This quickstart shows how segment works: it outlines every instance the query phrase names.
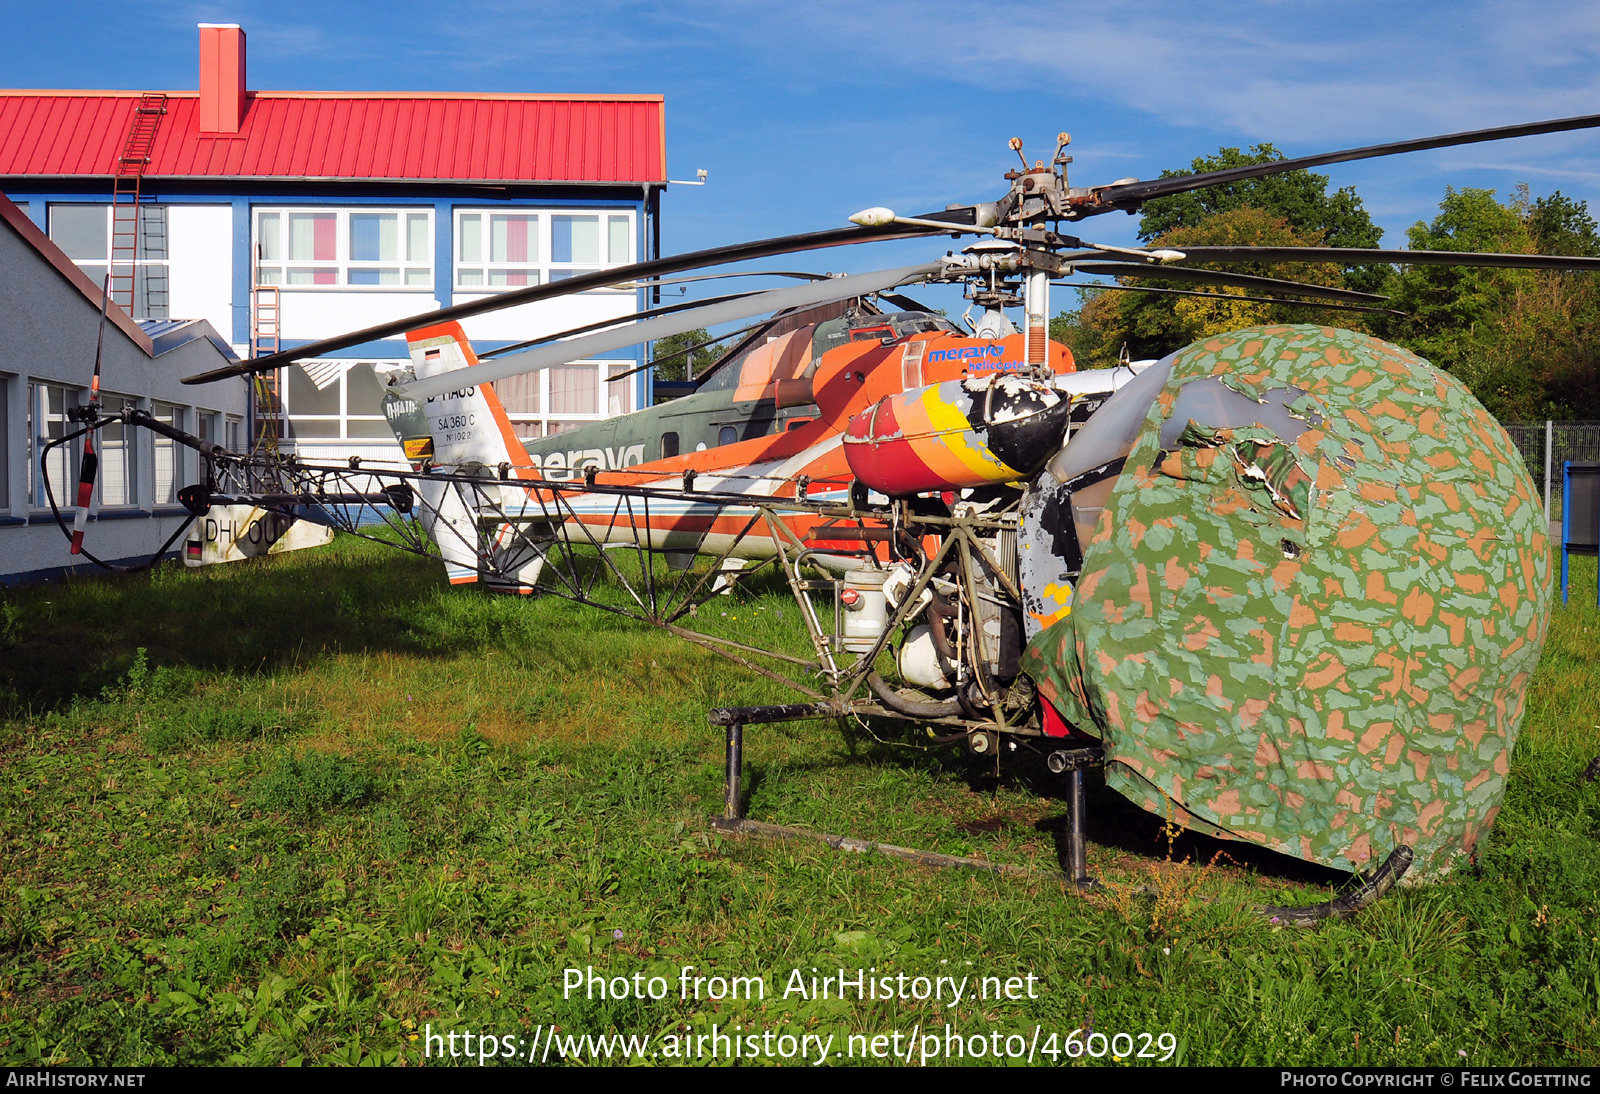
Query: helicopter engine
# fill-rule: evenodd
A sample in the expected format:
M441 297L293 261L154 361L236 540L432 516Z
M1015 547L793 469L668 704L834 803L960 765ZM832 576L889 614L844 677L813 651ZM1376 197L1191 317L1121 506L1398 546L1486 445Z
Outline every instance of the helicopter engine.
M899 679L935 701L895 693L874 678L868 681L886 706L914 717L995 717L995 708L1030 706L1032 695L1013 695L1011 685L1018 680L1023 630L1017 591L1016 532L1001 515L1014 509L1021 496L1015 484L1039 471L1062 444L1073 408L1072 395L1054 387L1054 377L999 373L928 385L885 397L853 418L844 434L845 456L862 487L893 497L906 516L894 550L898 560L887 570L856 570L846 576L844 642L846 648L867 656L892 617L908 625L894 659Z

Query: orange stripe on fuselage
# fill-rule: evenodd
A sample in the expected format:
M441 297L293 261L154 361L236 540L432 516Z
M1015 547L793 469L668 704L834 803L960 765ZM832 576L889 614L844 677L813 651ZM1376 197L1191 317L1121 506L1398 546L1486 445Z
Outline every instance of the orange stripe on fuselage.
M732 480L726 490L747 489L754 497L794 497L794 479L805 476L824 489L841 489L854 480L842 445L833 443L854 415L888 396L899 394L905 385L901 365L908 340L926 343L920 378L924 386L992 371L973 358L930 360L935 349L994 345L1001 360L1020 359L1022 335L989 343L948 332L928 332L895 343L863 342L841 346L822 356L812 373L820 416L795 429L596 474L604 485L630 486L671 485L687 471ZM759 522L751 528L749 515L654 515L646 522L637 514L626 523L651 535L737 536L749 528L748 539L771 541L771 532ZM533 465L491 388L484 390L509 451L519 455L517 477L527 483L546 481L569 488L547 493L532 487L529 494L548 502L557 494L572 498L571 480L547 480ZM825 522L816 513L796 512L778 516L792 533L802 538ZM887 547L854 540L812 540L809 544L826 550L855 551L869 549L881 556ZM464 354L477 363L457 323L447 323L415 332L418 338L443 335L460 338ZM1063 374L1076 370L1069 351L1053 342L1048 349L1054 370ZM608 529L616 523L616 514L575 514L568 523ZM787 482L739 481L740 472L758 467L768 474L780 466ZM793 347L787 345L773 349L781 357L793 357Z
M645 485L663 478L678 477L686 470L715 475L736 475L741 469L756 465L791 460L839 432L831 423L819 418L792 430L640 464L623 470L602 472L603 482L613 485ZM841 450L819 453L819 459L799 472L815 479L837 475L848 481L850 472Z
M888 345L873 340L848 344L829 351L817 363L812 377L821 416L793 430L635 465L624 471L604 471L597 480L607 484L642 486L692 470L700 474L719 474L735 477L740 469L756 464L791 460L808 448L843 432L853 416L887 396L899 394L903 389L901 363L908 341L925 343L921 380L925 386L985 373L979 358L931 361L937 350L992 345L1000 348L999 360L1021 360L1024 337L1020 334L989 342L945 331L921 333ZM854 478L841 449L833 449L793 473L817 480L837 479L842 485ZM1047 349L1053 370L1064 375L1076 371L1069 349L1052 341ZM781 492L792 497L792 489Z
M648 521L638 516L628 524L637 532L641 530L663 536L673 534L700 537L719 534L731 538L742 535L746 541L772 541L771 530L758 520L752 523L751 514L730 516L652 515ZM871 550L884 560L887 556L884 548L879 544L857 540L810 538L810 534L829 520L814 512L779 513L776 518L809 547L844 552ZM607 531L615 525L615 518L608 514L580 514L567 521ZM864 525L869 528L883 527L882 522L865 519ZM848 523L840 527L855 527Z
M526 479L538 477L531 466L532 462L522 439L518 437L491 384L479 384L487 406L496 424L510 462L517 477ZM480 362L459 322L449 321L411 331L406 335L408 343L444 337L457 341L468 366L477 366Z

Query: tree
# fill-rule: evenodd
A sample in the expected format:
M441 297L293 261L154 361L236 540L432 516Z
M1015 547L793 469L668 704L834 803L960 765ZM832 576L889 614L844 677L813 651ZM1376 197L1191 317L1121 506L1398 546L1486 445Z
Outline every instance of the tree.
M1352 187L1329 192L1329 177L1300 170L1153 199L1143 206L1139 235L1148 245L1172 247L1218 245L1376 247L1383 236ZM1237 300L1209 300L1192 296L1105 292L1088 295L1078 312L1061 314L1053 326L1078 357L1088 362L1110 364L1125 343L1134 357L1162 355L1213 332L1266 322L1322 322L1331 314L1327 309L1261 304L1241 297L1262 294L1235 288L1210 290L1192 282L1163 282L1157 277L1124 282L1169 289L1214 291ZM1282 265L1226 268L1234 271L1368 291L1380 291L1394 270L1382 265L1343 270L1337 266ZM1190 171L1163 171L1163 179L1274 162L1285 158L1271 144L1258 144L1247 152L1225 146L1216 155L1194 159ZM1333 312L1341 326L1363 329L1369 322L1360 312Z
M1284 220L1298 235L1319 238L1328 247L1369 248L1378 246L1383 233L1366 212L1354 188L1345 187L1329 193L1329 176L1298 170L1153 199L1142 206L1139 236L1148 243L1177 229L1194 228L1218 214L1245 208L1259 209ZM1248 152L1224 146L1216 156L1195 158L1189 171L1162 171L1162 179L1282 161L1284 157L1272 144L1254 144ZM1360 267L1344 275L1343 284L1359 291L1378 291L1388 274L1387 267Z
M1529 203L1527 184L1520 184L1515 202L1525 209L1524 216L1529 232L1539 254L1600 257L1600 237L1595 220L1587 211L1586 202L1566 198L1558 191Z
M1389 324L1383 334L1459 377L1494 415L1504 421L1600 416L1600 291L1593 274L1414 265L1395 278L1392 303L1408 315ZM1554 194L1533 201L1523 186L1503 205L1490 190L1448 188L1434 221L1414 225L1407 233L1412 249L1600 255L1600 235L1585 203Z
M1531 272L1462 266L1411 266L1392 284L1391 303L1408 316L1389 325L1385 334L1433 362L1453 372L1483 342L1498 319L1510 310L1516 293L1532 284ZM1535 249L1524 219L1513 209L1498 203L1492 190L1474 189L1447 189L1438 214L1430 224L1419 222L1406 232L1411 249L1442 251L1479 251L1530 254Z
M680 334L668 336L655 341L653 362L657 380L684 381L689 373L698 377L720 358L725 348L721 343L709 346L703 345L710 337L706 328L697 328ZM685 366L692 366L688 373Z
M1211 297L1111 290L1088 293L1080 311L1057 316L1051 330L1087 364L1114 363L1124 345L1133 358L1160 356L1214 333L1272 322L1321 322L1328 312L1301 306L1270 304L1244 298L1263 294L1239 288L1212 287L1191 282L1165 281L1155 272L1150 278L1121 278L1125 286L1216 293ZM1322 237L1293 228L1286 219L1257 208L1241 206L1211 214L1195 225L1175 227L1151 241L1158 246L1180 249L1196 246L1315 246ZM1342 270L1333 264L1229 264L1228 270L1335 287L1343 282ZM1360 313L1339 313L1341 325L1360 326Z

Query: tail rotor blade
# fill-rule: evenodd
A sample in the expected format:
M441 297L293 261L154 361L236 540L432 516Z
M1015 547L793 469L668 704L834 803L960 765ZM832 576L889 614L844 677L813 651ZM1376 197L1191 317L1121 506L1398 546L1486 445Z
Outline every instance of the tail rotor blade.
M91 407L98 408L101 383L101 371L106 321L109 303L111 276L108 272L103 285L102 303L97 335L96 353L93 366L89 403Z
M111 276L108 270L104 283L96 352L93 367L89 399L88 429L85 433L80 470L70 554L81 554L98 470L98 458L93 446L94 426L98 416L105 326L109 301Z
M98 458L93 448L93 429L85 434L76 501L76 511L71 540L70 553L76 555L81 553L97 475Z

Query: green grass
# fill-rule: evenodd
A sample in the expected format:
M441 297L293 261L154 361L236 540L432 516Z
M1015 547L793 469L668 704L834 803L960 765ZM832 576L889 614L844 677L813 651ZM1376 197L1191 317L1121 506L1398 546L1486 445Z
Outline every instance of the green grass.
M423 1029L530 1038L553 1023L569 1034L771 1031L875 1034L926 1028L1064 1037L1076 1029L1174 1034L1186 1064L1600 1064L1600 785L1574 782L1600 746L1593 563L1579 567L1573 605L1557 609L1497 825L1474 870L1435 886L1398 891L1355 920L1310 930L1275 929L1246 908L1322 899L1329 876L1232 845L1163 835L1160 823L1093 785L1090 863L1108 889L1080 898L1052 879L1064 811L1047 777L1026 767L1003 778L951 750L926 754L825 722L750 728L746 741L750 816L1038 868L1028 879L930 870L813 845L721 839L706 822L721 807L721 738L704 720L707 706L792 701L778 686L657 631L551 599L509 600L445 586L437 565L342 540L332 548L249 564L56 584L0 596L0 1063L425 1063ZM782 998L789 971L813 969L1038 978L1038 998L961 1004ZM564 998L563 969L663 976L673 988L664 1001ZM786 631L781 592L766 586L727 601L726 633L766 639ZM682 966L767 980L765 1001L679 999Z

